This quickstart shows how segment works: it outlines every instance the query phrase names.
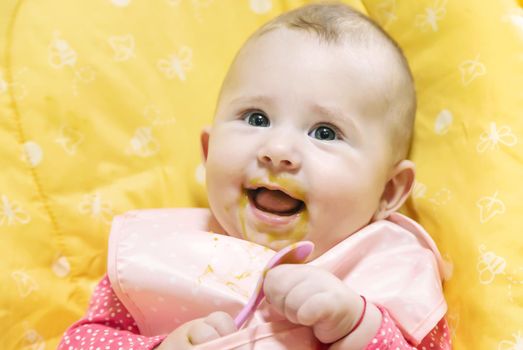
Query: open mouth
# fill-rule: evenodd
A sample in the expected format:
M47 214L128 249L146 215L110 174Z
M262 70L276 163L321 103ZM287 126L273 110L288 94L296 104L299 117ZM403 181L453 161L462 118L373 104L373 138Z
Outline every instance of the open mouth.
M275 190L264 187L260 187L253 189L246 189L247 195L250 201L258 210L275 215L282 216L292 216L304 210L306 204L301 200L297 199L286 193L280 190Z

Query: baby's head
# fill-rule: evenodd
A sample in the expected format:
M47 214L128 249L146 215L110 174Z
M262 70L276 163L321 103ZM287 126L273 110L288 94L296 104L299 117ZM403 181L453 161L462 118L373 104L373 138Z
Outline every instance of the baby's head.
M223 83L212 128L201 136L206 163L207 185L210 206L217 220L230 235L252 241L277 250L288 244L305 239L315 242L317 256L369 223L386 217L400 207L409 194L414 178L414 166L406 157L409 147L415 111L415 94L411 74L401 51L389 37L366 17L343 5L311 5L285 14L273 20L255 32L239 51Z

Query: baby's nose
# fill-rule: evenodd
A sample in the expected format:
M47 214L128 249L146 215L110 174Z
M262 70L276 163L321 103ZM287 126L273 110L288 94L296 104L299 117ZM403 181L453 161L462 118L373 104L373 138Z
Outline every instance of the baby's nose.
M258 153L258 159L260 163L276 171L290 171L298 169L301 165L301 156L293 148L289 143L279 143L269 142L260 149Z

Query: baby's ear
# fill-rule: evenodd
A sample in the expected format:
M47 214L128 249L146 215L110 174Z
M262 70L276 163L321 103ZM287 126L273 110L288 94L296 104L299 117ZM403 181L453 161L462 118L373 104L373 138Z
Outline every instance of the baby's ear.
M201 145L202 149L204 163L207 159L208 151L209 138L210 132L210 126L207 126L202 129L200 136Z
M392 213L399 209L407 199L413 187L415 176L415 166L413 162L409 160L403 160L396 164L392 171L389 179L386 185L379 203L379 207L373 217L373 221L385 219Z

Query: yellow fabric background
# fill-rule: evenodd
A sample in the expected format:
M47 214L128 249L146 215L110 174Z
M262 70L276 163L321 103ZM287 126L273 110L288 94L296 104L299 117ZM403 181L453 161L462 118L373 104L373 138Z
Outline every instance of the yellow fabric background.
M84 314L92 289L105 271L106 243L111 217L131 209L152 207L205 206L199 146L199 128L210 122L221 79L237 48L254 29L276 14L309 1L261 0L181 0L27 1L3 0L0 6L0 256L0 349L54 349L64 329ZM520 183L523 173L523 11L515 0L456 1L436 0L403 1L391 0L348 1L375 19L400 43L410 61L417 84L419 104L412 157L417 164L418 174L415 191L405 210L429 230L455 271L445 287L450 307L449 317L456 349L519 349L523 341L523 253L522 233L523 193Z

